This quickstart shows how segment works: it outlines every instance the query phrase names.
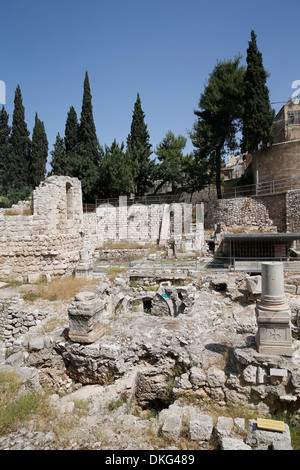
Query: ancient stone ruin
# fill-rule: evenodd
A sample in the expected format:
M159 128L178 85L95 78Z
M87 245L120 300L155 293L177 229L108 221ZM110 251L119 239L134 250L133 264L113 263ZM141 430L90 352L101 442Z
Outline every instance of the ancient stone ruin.
M258 349L261 354L272 354L277 355L292 356L294 351L292 345L290 314L290 310L284 294L284 286L283 263L270 262L268 263L262 263L262 288L261 301L257 304L256 315L257 313L258 330L256 338Z
M89 406L81 420L85 437L84 445L102 449L141 449L171 448L238 450L292 449L290 428L285 421L281 430L268 429L269 420L274 414L299 420L300 386L299 364L300 360L300 275L296 272L286 272L284 262L262 262L260 271L236 271L229 269L212 269L216 260L212 254L208 264L201 263L209 251L205 245L205 207L199 203L198 217L184 204L125 208L102 206L93 213L83 213L80 181L66 177L50 177L34 191L31 214L24 215L24 205L18 205L10 215L1 210L1 272L3 287L0 291L0 370L10 368L19 373L35 391L44 386L54 389L49 404L67 419L74 411L74 403L87 399ZM99 249L107 243L125 240L146 247L147 242L165 252L168 263L155 265L158 256L156 251L148 255L143 251L146 270L128 265L111 278L108 271L94 272ZM49 283L57 277L63 278L70 274L86 283L70 302L43 301L28 302L19 291L4 295L10 287L4 278L10 276L33 283L42 275ZM111 266L113 257L122 260L125 250L106 249L104 264ZM0 448L14 448L18 435L0 437ZM193 263L174 264L186 252L194 254ZM256 222L249 216L249 226ZM24 428L22 438L27 443ZM225 217L234 216L225 212Z

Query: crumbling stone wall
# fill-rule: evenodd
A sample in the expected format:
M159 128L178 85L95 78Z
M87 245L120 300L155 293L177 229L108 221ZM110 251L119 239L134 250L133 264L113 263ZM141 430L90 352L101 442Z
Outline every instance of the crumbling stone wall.
M192 204L177 204L160 204L144 205L138 204L130 206L120 204L116 207L109 204L102 205L97 208L96 213L90 214L84 214L85 246L89 249L95 249L102 246L106 243L125 241L132 243L167 245L172 240L184 248L194 250L201 250L204 240L204 223L203 204L194 205L194 213Z
M81 185L80 181L76 178L53 176L48 178L33 191L32 214L28 215L14 215L16 210L10 211L3 208L0 212L0 277L6 277L10 276L26 278L33 280L44 274L48 279L54 276L72 273L79 260L79 251L82 246L83 228L83 217Z
M205 213L204 215L205 229L214 229L215 225L222 222L226 227L243 227L244 231L275 232L300 232L300 190L292 190L278 194L274 194L263 196L258 196L230 199L225 199L210 201L204 203Z
M204 220L206 229L213 229L215 225L221 222L225 224L228 227L243 227L246 231L251 229L254 230L269 232L276 231L276 227L269 215L269 212L266 206L262 201L262 198L258 199L249 197L244 198L230 199L225 199L206 202L204 205L205 209Z
M293 191L288 191L286 194L286 228L287 232L300 232L300 190L295 190Z

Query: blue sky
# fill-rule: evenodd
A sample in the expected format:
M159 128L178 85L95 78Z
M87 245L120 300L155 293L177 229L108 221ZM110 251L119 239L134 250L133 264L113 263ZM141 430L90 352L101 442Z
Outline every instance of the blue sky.
M67 114L71 105L75 108L80 119L85 70L89 73L93 102L93 110L98 138L101 145L110 145L115 137L119 143L126 140L130 127L134 102L139 91L152 145L155 149L168 131L188 137L187 132L192 128L195 117L193 112L197 105L205 83L218 60L232 59L240 53L244 64L251 30L256 31L259 50L263 53L264 66L271 76L268 80L271 102L276 103L289 99L294 91L291 87L293 81L300 80L299 46L300 42L300 2L261 0L244 1L156 0L0 0L1 49L0 64L0 79L6 83L6 108L12 121L14 93L18 83L21 87L27 127L32 134L35 112L44 123L49 143L49 154L52 149L58 131L63 137ZM186 152L193 149L189 138ZM273 104L277 112L282 104Z

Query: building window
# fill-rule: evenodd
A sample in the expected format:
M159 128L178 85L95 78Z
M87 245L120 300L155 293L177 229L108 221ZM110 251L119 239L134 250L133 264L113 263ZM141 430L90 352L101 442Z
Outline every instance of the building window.
M300 124L300 111L288 111L288 123L291 124Z

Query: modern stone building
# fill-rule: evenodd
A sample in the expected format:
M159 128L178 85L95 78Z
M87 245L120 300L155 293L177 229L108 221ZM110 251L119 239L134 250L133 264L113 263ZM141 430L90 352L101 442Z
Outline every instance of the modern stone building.
M300 188L300 104L294 104L290 99L282 108L277 115L274 121L273 126L274 141L272 145L265 149L257 152L252 155L252 169L258 193L263 194L291 190Z
M300 140L300 104L296 104L290 99L280 110L276 116L273 125L274 143L278 143L296 140Z

